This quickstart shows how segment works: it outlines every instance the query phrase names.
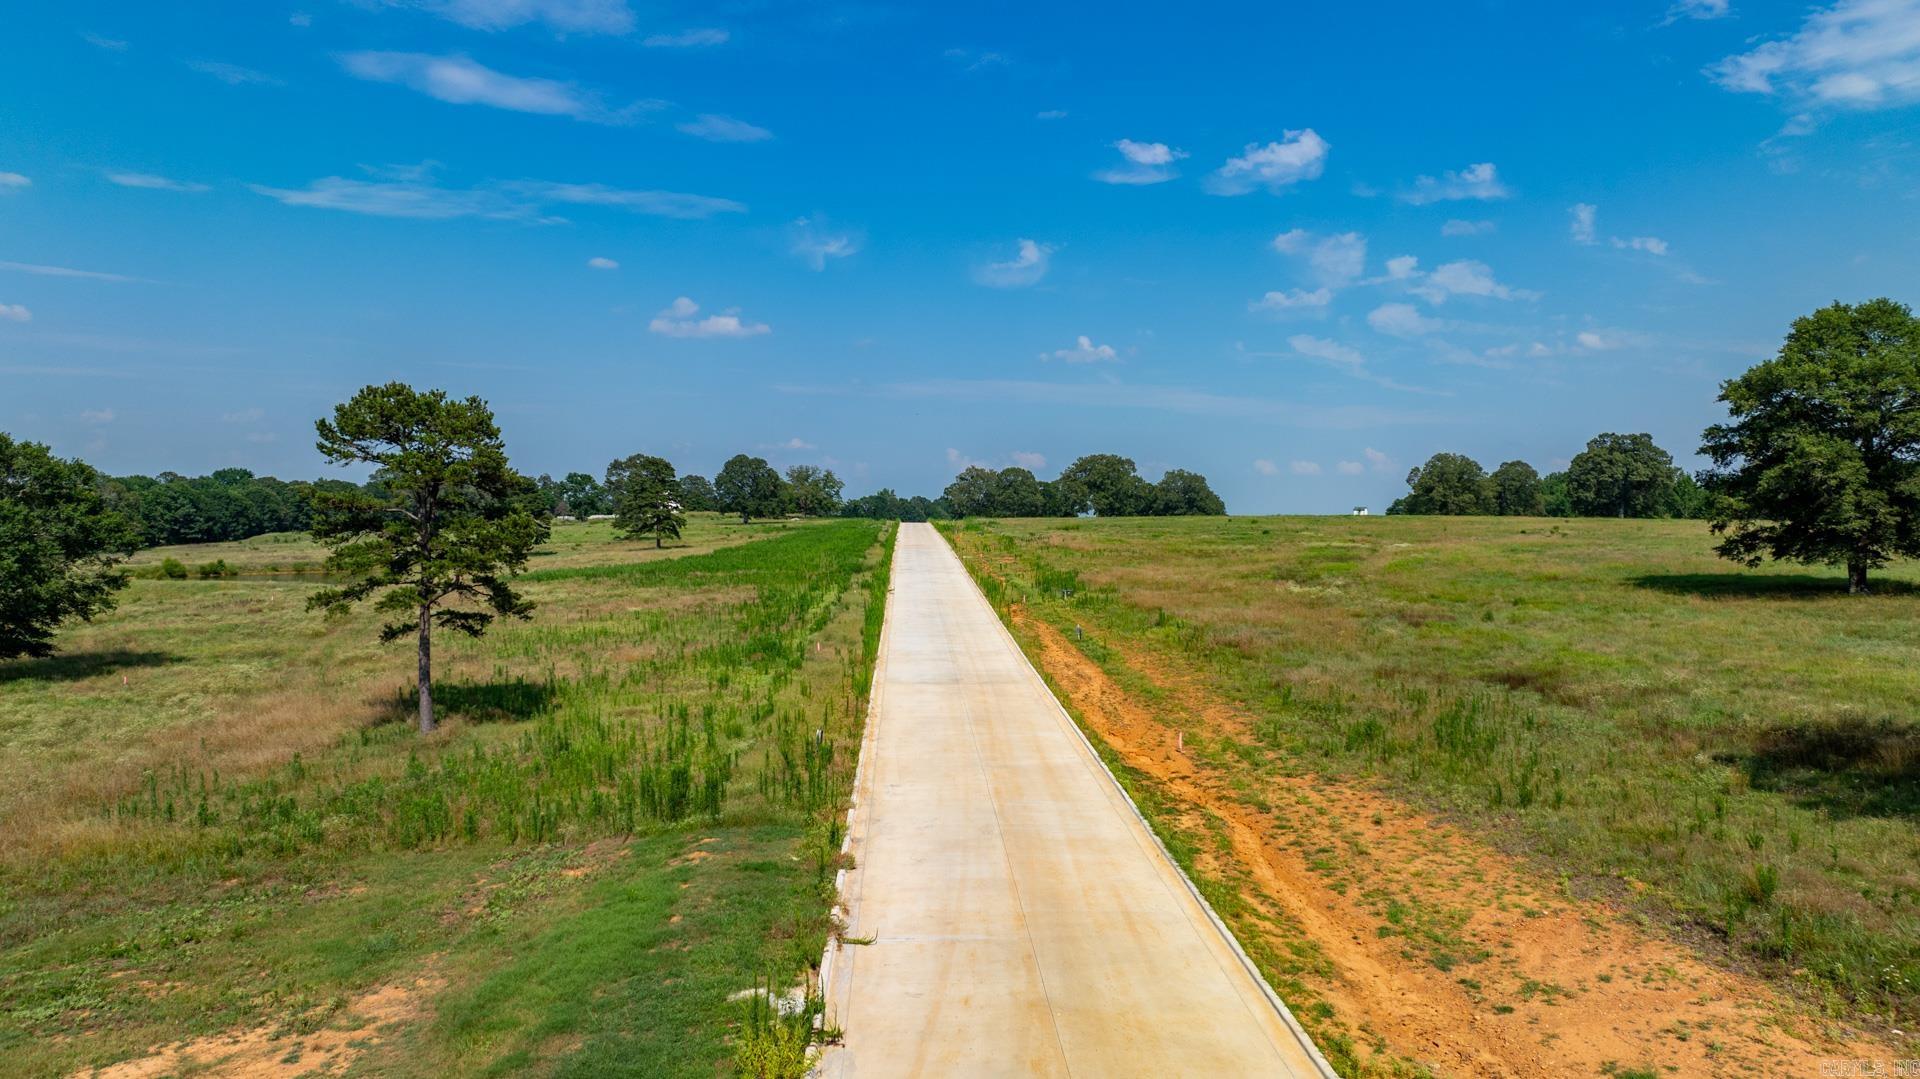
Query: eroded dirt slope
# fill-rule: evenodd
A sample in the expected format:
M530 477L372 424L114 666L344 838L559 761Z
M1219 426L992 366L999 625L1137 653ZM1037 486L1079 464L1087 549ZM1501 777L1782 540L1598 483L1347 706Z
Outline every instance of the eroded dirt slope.
M1175 707L1146 708L1057 630L1015 608L1014 625L1038 664L1086 725L1153 788L1180 829L1207 837L1195 859L1200 873L1237 888L1249 911L1231 919L1242 939L1253 933L1272 954L1313 956L1298 978L1321 998L1307 1009L1319 1034L1347 1038L1363 1072L1507 1076L1686 1075L1816 1075L1858 1059L1892 1062L1893 1051L1854 1032L1818 1022L1763 983L1707 964L1683 946L1637 927L1606 903L1572 899L1536 872L1443 822L1359 786L1261 768L1219 747L1254 743L1249 718L1147 655L1122 652L1125 664L1158 688Z

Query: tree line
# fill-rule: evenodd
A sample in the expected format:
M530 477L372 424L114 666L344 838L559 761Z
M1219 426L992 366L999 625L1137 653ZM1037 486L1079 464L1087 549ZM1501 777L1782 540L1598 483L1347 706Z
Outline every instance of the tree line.
M846 503L845 515L914 521L983 517L1074 517L1090 513L1101 517L1225 515L1225 505L1201 474L1181 469L1168 470L1156 484L1139 477L1134 460L1114 454L1093 454L1078 458L1051 481L1038 479L1028 468L1012 467L996 470L973 465L963 469L936 500L918 496L904 500L888 488Z
M341 489L359 486L345 480L289 481L257 476L245 468L225 468L199 478L164 471L157 476L132 475L101 479L103 499L124 517L142 546L232 541L271 532L306 531L311 524L315 493L324 489Z
M668 460L639 454L611 462L601 476L577 470L557 479L543 473L516 497L534 512L561 518L607 516L625 519L624 533L677 539L686 512L726 512L743 520L790 516L842 516L918 521L974 516L1021 517L1097 514L1105 516L1221 514L1225 507L1199 474L1172 469L1156 485L1139 478L1130 459L1102 453L1080 458L1053 481L1038 480L1027 468L966 468L938 499L902 497L887 488L853 500L844 498L844 482L829 468L802 464L778 472L765 459L740 453L727 461L712 481L700 474L679 475ZM363 490L377 494L385 479L377 473L364 485L336 478L285 481L241 468L224 468L196 478L170 472L99 479L104 501L123 517L140 547L234 541L268 533L309 531L319 496Z
M699 474L677 475L671 463L657 456L638 455L611 462L602 480L584 472L570 472L558 481L545 473L533 481L541 507L555 517L620 516L623 498L632 503L636 481L683 511L738 513L744 524L752 519L782 516L833 516L841 510L845 483L830 469L811 465L794 465L781 474L762 458L739 454L729 459L712 481Z
M1440 452L1408 473L1409 493L1388 506L1388 514L1553 516L1564 517L1706 518L1710 515L1711 497L1698 481L1673 463L1672 455L1655 444L1650 434L1604 433L1592 438L1566 469L1543 476L1523 460L1506 461L1490 473L1468 455Z

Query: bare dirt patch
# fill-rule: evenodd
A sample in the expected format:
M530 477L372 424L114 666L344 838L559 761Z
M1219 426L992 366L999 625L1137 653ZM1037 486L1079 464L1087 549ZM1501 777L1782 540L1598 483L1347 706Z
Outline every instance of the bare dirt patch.
M183 1074L234 1079L292 1079L297 1076L336 1075L345 1071L363 1052L381 1042L397 1026L419 1019L429 998L446 983L437 977L423 977L408 983L378 987L351 1000L327 1027L303 1034L267 1026L234 1031L156 1048L149 1055L100 1069L82 1069L72 1075L97 1079L148 1079Z
M1250 718L1220 701L1191 679L1130 651L1120 655L1175 703L1166 716L1144 707L1058 631L1014 608L1013 619L1039 645L1035 659L1089 727L1126 763L1162 789L1183 826L1211 829L1217 841L1197 855L1200 871L1237 884L1256 917L1240 920L1236 932L1261 934L1276 951L1296 953L1300 935L1325 957L1328 974L1303 978L1332 1010L1328 1028L1353 1032L1356 1057L1381 1071L1396 1070L1395 1057L1446 1075L1591 1076L1623 1069L1656 1069L1660 1075L1815 1075L1834 1060L1890 1060L1898 1054L1853 1032L1820 1023L1762 982L1709 965L1681 945L1630 925L1621 911L1601 902L1573 899L1533 870L1449 825L1354 784L1234 767L1232 753L1206 753L1206 744L1252 743Z

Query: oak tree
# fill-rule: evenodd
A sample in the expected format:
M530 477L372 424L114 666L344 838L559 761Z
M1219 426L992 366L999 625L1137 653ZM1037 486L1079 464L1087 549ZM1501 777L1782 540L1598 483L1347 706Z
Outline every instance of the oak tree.
M801 464L788 467L785 477L785 490L790 510L800 515L822 517L836 514L841 506L844 483L832 470L818 466Z
M717 504L722 511L739 515L743 526L755 517L771 517L783 513L785 506L785 494L781 477L764 459L740 454L728 459L714 481Z
M1501 463L1490 476L1495 512L1500 515L1541 516L1546 510L1539 475L1532 466L1520 459Z
M686 520L679 499L680 489L673 465L663 458L644 454L636 454L611 462L607 467L604 486L615 515L614 530L628 538L654 537L658 549L666 538L680 539Z
M1795 321L1776 357L1723 384L1719 399L1727 405L1731 421L1706 429L1701 450L1714 464L1702 478L1714 499L1712 529L1725 537L1717 548L1722 556L1754 566L1765 556L1808 563L1845 564L1851 592L1866 592L1869 571L1897 557L1920 556L1920 320L1904 305L1883 298L1856 305L1836 303Z
M1493 512L1495 503L1492 485L1483 468L1478 462L1462 454L1443 452L1435 454L1423 465L1410 470L1407 477L1409 493L1389 506L1389 514L1482 515Z
M1649 433L1623 434L1603 433L1590 440L1585 450L1574 457L1567 471L1567 489L1575 514L1582 516L1653 517L1669 510L1677 471L1670 454L1656 445Z
M21 656L43 657L52 654L54 632L67 619L87 620L113 606L113 592L126 584L127 575L118 569L119 556L138 547L138 536L130 521L112 507L102 492L103 478L83 461L56 458L44 444L16 441L0 433L0 660Z

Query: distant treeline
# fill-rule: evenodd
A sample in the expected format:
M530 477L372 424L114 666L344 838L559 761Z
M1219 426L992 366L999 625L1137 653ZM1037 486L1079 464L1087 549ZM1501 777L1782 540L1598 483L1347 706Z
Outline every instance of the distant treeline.
M135 475L109 478L104 482L108 503L131 521L140 540L148 546L231 541L271 532L308 530L312 522L314 494L323 490L352 491L360 486L344 480L289 481L257 476L244 468L226 468L201 477L188 477L166 471L154 477Z
M936 500L920 496L904 499L888 488L845 504L843 515L914 521L972 517L1071 517L1090 513L1100 516L1224 515L1226 506L1201 474L1179 469L1168 470L1157 484L1141 478L1132 459L1110 454L1094 454L1078 458L1053 481L1040 480L1027 468L1013 467L996 470L972 465L963 470Z
M989 469L975 466L964 469L938 498L902 497L888 488L854 499L843 498L844 483L831 469L801 464L777 473L765 460L742 454L730 459L713 480L694 473L671 479L681 510L730 512L744 517L839 516L915 521L968 517L1219 515L1226 507L1200 474L1174 469L1153 484L1138 476L1133 460L1106 453L1082 457L1049 482L1023 468ZM108 501L132 522L144 546L233 541L271 532L306 531L312 526L316 494L379 488L379 476L362 485L339 479L285 481L229 467L198 478L171 473L115 477L105 481ZM559 479L544 474L530 481L527 499L537 510L557 517L585 517L617 514L618 485L585 472L569 472Z
M1474 459L1457 453L1439 453L1408 473L1409 493L1390 505L1389 514L1706 518L1711 514L1711 496L1646 434L1604 433L1592 439L1566 470L1542 476L1529 464L1518 460L1504 462L1490 474Z
M830 469L809 465L792 465L782 475L763 459L739 453L725 463L713 481L700 474L676 475L671 463L657 458L643 458L658 463L680 510L735 513L744 518L782 516L833 516L841 510L844 482ZM533 480L537 503L553 516L582 518L618 514L622 479L622 466L641 457L612 462L604 480L584 472L570 472L557 481L545 473Z
M1051 481L1040 481L1026 468L1012 467L996 471L976 466L965 468L940 496L952 517L1068 517L1091 513L1100 517L1224 515L1225 505L1201 474L1179 469L1168 470L1157 484L1138 476L1134 460L1113 454L1094 454L1078 458Z
M779 475L762 459L739 455L728 461L714 481L694 473L677 478L680 505L687 511L716 510L754 515L838 516L913 521L976 517L1160 516L1225 514L1225 506L1202 475L1181 469L1168 470L1156 484L1139 477L1133 460L1108 453L1082 456L1052 481L1039 480L1028 468L1011 467L996 471L975 465L964 469L938 498L904 497L887 487L859 498L843 499L844 483L832 470L808 465L792 466ZM557 480L544 474L535 481L543 504L557 516L583 516L616 513L613 488L585 472L572 472Z

